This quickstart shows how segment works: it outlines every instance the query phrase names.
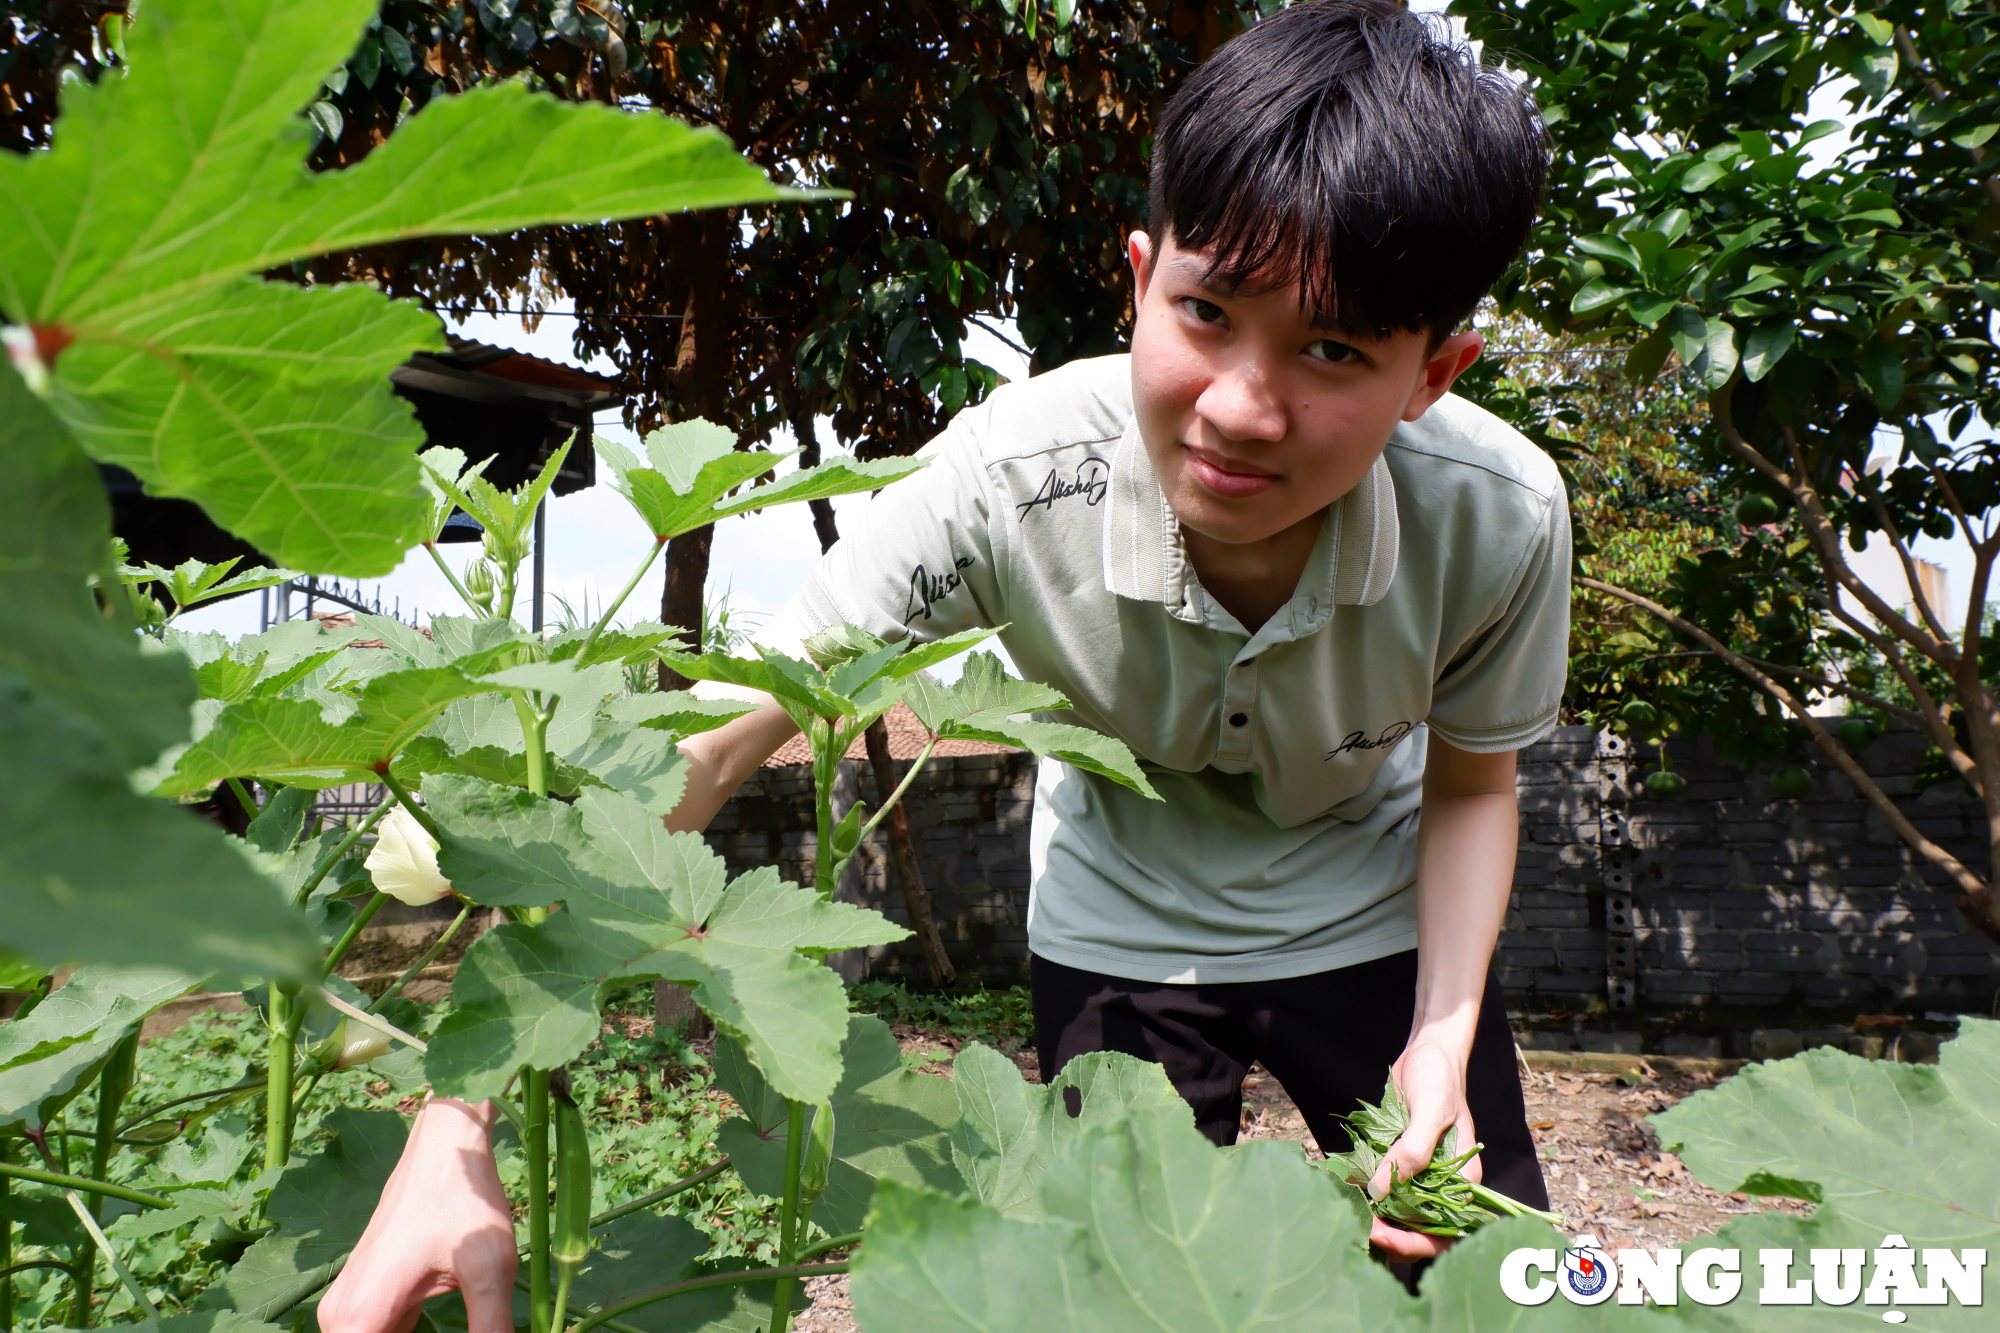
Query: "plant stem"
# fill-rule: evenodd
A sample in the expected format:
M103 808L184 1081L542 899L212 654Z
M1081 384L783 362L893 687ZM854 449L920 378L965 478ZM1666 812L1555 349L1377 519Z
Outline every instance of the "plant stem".
M0 1210L0 1333L12 1333L14 1321L14 1294L11 1276L22 1268L13 1262L13 1236L11 1215ZM0 1167L12 1166L13 1162L13 1139L0 1137ZM0 1205L4 1205L5 1200L12 1191L12 1176L0 1173ZM59 1267L51 1261L33 1261L30 1266L46 1262Z
M294 908L303 908L313 892L331 870L366 833L371 830L397 801L393 788L391 795L387 797L342 839L294 894Z
M292 1096L295 1065L295 1030L291 1011L298 992L288 984L273 980L269 986L270 1002L269 1024L271 1035L267 1061L265 1170L281 1169L289 1159L293 1115Z
M839 745L840 729L824 719L816 718L807 731L812 748L816 829L815 888L822 898L831 900L837 887L834 871L832 799L843 747Z
M501 572L501 580L493 618L505 621L511 621L517 586L519 555L515 554L510 558L503 558L499 561Z
M119 1112L134 1080L138 1034L135 1030L118 1043L103 1068L98 1081L98 1105L90 1177L101 1181L107 1177L111 1160L117 1150L115 1129ZM91 1320L91 1295L95 1281L95 1252L78 1262L72 1285L71 1321L74 1328L88 1328ZM92 1194L89 1211L100 1224L103 1219L103 1194Z
M549 1328L554 1309L550 1289L550 1137L549 1072L527 1068L522 1075L524 1130L522 1137L528 1190L530 1311L529 1328L537 1331Z
M23 1261L0 1267L0 1282L17 1273L47 1268L56 1269L74 1275L74 1271L69 1264L59 1260L45 1259ZM13 1312L11 1282L0 1286L0 1333L11 1329Z
M513 701L523 732L527 770L527 786L535 796L547 796L546 731L549 719L536 710L523 693L514 692Z
M478 604L474 600L437 549L435 542L425 542L424 547L452 587L470 611L477 617L486 617L490 614Z
M863 1239L863 1233L858 1232L832 1237L822 1241L801 1251L797 1257L798 1262L804 1262L832 1250L859 1244Z
M396 995L427 966L439 956L469 917L472 908L469 903L460 912L447 929L432 946L403 972L394 983L374 999L366 1009L371 1015Z
M1538 1210L1477 1183L1470 1183L1473 1201L1504 1216L1524 1216L1536 1218L1554 1226L1562 1226L1565 1221L1563 1215L1550 1211Z
M241 805L253 820L261 813L259 805L252 794L247 790L240 778L232 776L226 780Z
M145 1326L154 1329L158 1327L157 1312L146 1296L143 1288L119 1257L97 1220L75 1191L67 1190L65 1197L97 1249L101 1251L134 1302L135 1308L143 1313ZM83 1265L79 1264L79 1272L83 1271ZM88 1290L84 1299L88 1300Z
M801 1165L807 1108L804 1103L787 1099L788 1119L783 1196L779 1221L779 1250L781 1267L794 1264L801 1192ZM788 1333L791 1322L791 1301L793 1276L780 1277L774 1282L769 1333Z
M134 1116L119 1127L116 1132L122 1135L132 1129L157 1117L160 1112L185 1104L214 1098L244 1094L260 1090L265 1086L265 1080L260 1076L253 1076L241 1083L226 1088L210 1090L173 1099L150 1108Z
M593 1217L590 1224L593 1229L601 1227L616 1219L656 1204L694 1187L720 1174L730 1166L730 1159L725 1157L713 1165L660 1189L607 1210Z
M910 769L871 818L862 825L858 841L864 841L869 834L901 799L927 761L938 743L939 737L933 736L911 765Z
M618 1316L645 1305L691 1292L721 1286L763 1282L775 1279L787 1284L798 1278L849 1272L849 1265L843 1262L746 1270L709 1275L645 1292L614 1305L579 1322L569 1333L588 1333Z
M316 992L320 999L338 1012L423 1054L428 1052L427 1043L409 1034L377 1015L354 1006L322 985Z
M332 975L342 957L389 899L390 895L378 891L361 910L357 912L354 919L338 941L332 946L322 964L321 978L324 979Z
M606 607L600 617L592 626L577 654L579 658L586 654L601 634L609 625L612 619L665 548L667 539L656 538L656 544L644 559L615 599Z
M71 1190L104 1195L153 1208L168 1208L176 1206L172 1199L114 1183L21 1165L10 1161L0 1161L0 1175Z
M409 792L385 766L379 773L395 800L402 805L432 838L442 842L440 830L430 815L417 803Z

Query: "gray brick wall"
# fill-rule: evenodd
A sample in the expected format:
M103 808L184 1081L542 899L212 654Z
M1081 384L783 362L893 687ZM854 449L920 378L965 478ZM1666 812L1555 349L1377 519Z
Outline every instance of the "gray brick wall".
M1854 1013L1888 1008L1988 1012L2000 987L2000 952L1968 930L1953 906L1955 889L1906 847L1837 770L1817 764L1813 792L1795 801L1771 796L1768 766L1746 773L1699 745L1671 744L1670 761L1689 783L1684 795L1667 801L1645 795L1641 777L1657 763L1585 728L1563 728L1520 756L1521 836L1514 895L1495 961L1514 1006L1526 1015L1569 1012L1706 1015L1730 1023L1732 1011ZM1035 765L1026 754L933 759L908 796L908 813L948 951L960 969L1006 985L1025 979L1029 826ZM774 862L791 879L809 878L813 839L808 769L763 769L716 818L708 838L736 871ZM1985 826L1977 803L1956 784L1916 790L1924 743L1916 734L1891 732L1864 749L1859 759L1928 834L1976 867ZM904 920L902 895L878 832L851 866L840 895ZM921 958L906 944L850 960L845 972L922 978ZM842 770L840 805L854 798L857 765ZM1608 980L1608 968L1630 982L1624 996Z

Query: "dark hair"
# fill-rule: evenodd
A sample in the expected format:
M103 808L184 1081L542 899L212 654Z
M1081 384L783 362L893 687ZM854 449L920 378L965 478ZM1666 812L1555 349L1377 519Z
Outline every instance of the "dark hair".
M1418 15L1389 0L1316 0L1277 12L1227 43L1192 74L1168 103L1155 134L1149 223L1156 243L1168 231L1178 246L1210 255L1209 278L1257 291L1299 283L1303 307L1316 322L1378 338L1398 330L1428 331L1436 342L1463 322L1521 249L1537 211L1547 170L1544 125L1530 94L1451 39L1441 17Z

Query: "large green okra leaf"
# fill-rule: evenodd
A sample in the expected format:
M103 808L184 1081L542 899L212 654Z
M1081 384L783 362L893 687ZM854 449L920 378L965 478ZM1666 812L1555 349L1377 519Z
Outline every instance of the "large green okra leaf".
M1718 1190L1807 1199L1820 1204L1807 1219L1768 1212L1724 1227L1714 1243L1743 1250L1790 1249L1797 1255L1793 1280L1808 1273L1804 1257L1812 1250L1862 1250L1872 1257L1887 1235L1900 1235L1917 1254L1926 1248L2000 1250L2000 1023L1965 1016L1958 1037L1943 1044L1936 1067L1868 1060L1824 1047L1787 1060L1751 1065L1717 1089L1701 1092L1653 1118L1664 1145L1679 1153L1696 1178ZM1848 1306L1718 1307L1718 1324L1774 1330L1881 1327L1882 1306L1857 1302ZM1991 1311L1952 1302L1917 1314L1925 1328L1974 1330L1991 1327Z
M80 970L26 1014L0 1025L0 1134L40 1130L95 1078L115 1046L155 1008L190 989L198 978L168 969L90 966Z
M408 407L392 396L385 374L414 351L443 347L435 318L362 287L304 291L254 276L312 254L425 235L466 234L803 196L774 186L715 134L660 117L536 96L514 83L433 100L355 168L315 175L302 165L312 137L301 111L348 55L377 6L372 0L154 0L127 38L128 72L66 89L51 151L0 159L0 309L38 330L54 356L53 403L93 456L132 468L154 493L194 498L219 522L291 566L358 575L387 572L423 532L430 508L414 460L423 437Z
M827 901L763 868L725 884L725 867L696 834L669 834L644 804L606 789L588 788L572 805L468 778L440 776L426 785L426 797L443 833L439 866L462 895L478 903L526 907L564 904L539 925L511 924L490 932L470 950L454 985L455 1010L432 1041L426 1068L439 1091L475 1099L496 1094L523 1063L548 1069L571 1059L598 1035L597 1001L607 986L622 981L661 978L687 984L721 1029L742 1042L761 1071L783 1095L811 1103L826 1099L840 1079L839 1049L847 1028L844 991L819 956L843 948L894 942L908 934L874 912Z
M1396 1329L1412 1304L1391 1275L1367 1256L1361 1212L1338 1197L1333 1183L1307 1163L1295 1144L1258 1141L1225 1154L1184 1121L1160 1115L1139 1115L1084 1127L1054 1159L1041 1184L1042 1221L1017 1220L975 1200L958 1200L885 1181L878 1188L866 1244L854 1265L857 1320L872 1333L951 1333L1032 1328L1053 1333L1262 1333Z
M951 1135L953 1159L975 1198L1009 1216L1026 1221L1044 1216L1039 1196L1050 1165L1080 1134L1094 1126L1155 1118L1177 1125L1193 1125L1192 1112L1158 1065L1115 1052L1090 1053L1072 1060L1046 1085L1026 1083L1013 1063L993 1049L975 1043L954 1061L954 1082L959 1114Z
M880 1019L854 1014L841 1055L843 1067L840 1085L831 1096L835 1133L827 1188L810 1211L810 1219L832 1235L860 1231L879 1178L956 1192L962 1182L951 1160L948 1132L959 1111L951 1081L905 1068L894 1036ZM783 1193L788 1111L734 1041L718 1041L714 1059L717 1082L744 1113L721 1126L717 1141L752 1191L776 1197Z
M206 1304L224 1299L238 1311L262 1319L276 1319L321 1291L338 1272L338 1264L357 1243L402 1152L408 1132L404 1120L393 1112L342 1109L328 1116L322 1127L332 1136L319 1151L292 1166L271 1192L266 1215L278 1230L250 1247L218 1286L203 1298Z
M231 967L290 973L309 965L309 939L294 915L219 830L132 791L125 774L185 736L196 684L185 657L143 645L131 626L101 612L87 582L95 574L110 576L110 515L101 480L63 428L0 358L0 618L10 628L0 639L0 757L19 778L0 819L0 948L48 967L81 959L169 964L197 971Z
M600 441L597 448L613 477L613 486L628 500L660 542L728 516L777 504L824 498L876 489L925 467L929 460L902 457L863 462L842 457L795 473L769 486L747 490L729 499L729 492L767 471L788 455L736 451L736 434L703 418L664 426L648 434L644 440L645 462L614 441Z
M362 689L356 713L338 725L329 724L318 701L280 697L251 699L224 707L206 732L180 756L171 774L154 789L157 795L174 796L202 791L229 777L259 776L302 786L328 786L354 781L388 764L435 722L451 702L493 690L494 685L447 666L410 669L374 677Z
M1021 747L1041 757L1051 757L1116 781L1150 798L1160 799L1128 748L1115 739L1079 726L1014 718L1017 714L1070 707L1063 695L1048 686L1008 677L997 656L979 651L968 657L960 680L948 686L919 676L904 685L904 699L927 728L941 737L968 739Z

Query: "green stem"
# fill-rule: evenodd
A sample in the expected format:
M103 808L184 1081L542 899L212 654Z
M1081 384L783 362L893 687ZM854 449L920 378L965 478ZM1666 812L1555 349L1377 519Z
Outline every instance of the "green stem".
M337 1012L399 1042L423 1055L428 1053L427 1043L397 1027L381 1017L351 1004L324 986L320 986L316 992L319 999Z
M116 1044L99 1077L97 1114L90 1175L94 1179L102 1180L109 1176L109 1166L118 1146L115 1133L118 1115L134 1081L138 1033L134 1031ZM72 1284L71 1327L89 1328L91 1320L91 1295L95 1282L96 1265L94 1252L78 1262ZM92 1194L89 1211L100 1224L103 1219L103 1194Z
M488 617L490 613L479 605L468 592L437 549L435 542L427 542L422 544L451 586L474 616L482 618Z
M546 730L549 719L535 709L523 693L513 693L513 700L522 729L524 738L528 788L536 796L547 796Z
M913 762L908 772L872 817L865 822L860 830L859 841L865 841L868 835L901 799L931 755L939 741L939 737L933 736Z
M176 1206L173 1199L105 1181L21 1165L10 1161L0 1161L0 1175L86 1193L100 1194L153 1208L170 1208Z
M501 579L494 618L505 621L511 621L516 592L519 560L517 555L514 559L500 559Z
M859 1244L863 1239L863 1233L855 1232L829 1238L803 1250L796 1256L799 1262L807 1261L829 1251Z
M273 979L269 987L270 1003L269 1023L271 1034L267 1061L265 1170L281 1169L289 1159L293 1118L292 1096L295 1067L295 1028L291 1007L299 1000L294 988Z
M804 1103L787 1099L788 1118L783 1196L779 1220L779 1255L781 1267L794 1264L798 1231L800 1227L801 1165L807 1108ZM769 1333L788 1333L791 1322L791 1301L793 1277L785 1276L774 1281Z
M65 1197L95 1246L101 1252L131 1297L137 1310L143 1312L145 1327L158 1329L157 1312L146 1296L143 1288L119 1257L98 1221L73 1189L65 1192ZM84 1298L88 1302L88 1290Z
M0 1281L15 1274L40 1269L56 1269L75 1276L71 1265L60 1260L44 1259L16 1262L0 1268ZM10 1330L12 1326L12 1294L11 1282L0 1286L0 1330Z
M377 892L359 912L338 941L332 946L322 964L321 979L332 976L341 959L362 932L391 897L387 893Z
M797 1278L849 1272L849 1264L842 1262L823 1264L807 1264L713 1274L645 1292L614 1305L579 1322L569 1333L587 1333L619 1316L639 1307L695 1291L722 1286L764 1282L776 1279L787 1285Z
M409 791L396 778L385 766L379 773L395 800L402 805L433 839L443 842L439 828L427 811L417 804Z
M13 1236L11 1215L0 1208L0 1333L12 1333L14 1322L14 1294L11 1276L23 1267L13 1263ZM12 1166L14 1151L12 1138L0 1138L0 1167ZM0 1205L4 1205L6 1198L12 1191L12 1177L0 1173ZM30 1267L46 1263L59 1267L51 1261L31 1261Z
M1471 1183L1471 1190L1473 1201L1504 1216L1524 1216L1536 1218L1551 1225L1561 1227L1565 1222L1563 1215L1550 1211L1539 1210L1476 1183Z
M612 1330L612 1333L642 1333L633 1326L613 1319L607 1319L599 1326ZM524 1292L528 1291L529 1285L524 1277L517 1274L514 1288ZM561 1312L561 1317L566 1321L570 1312L566 1305Z
M576 657L582 658L594 644L596 640L609 625L617 612L658 558L661 551L665 549L667 538L656 538L656 545L647 555L618 595L603 612L598 620L591 628Z
M567 1320L569 1295L578 1266L566 1263L558 1266L555 1291L552 1305L551 1322L548 1327L549 1333L563 1333L563 1327Z
M815 719L809 734L812 745L816 828L815 886L820 897L831 900L838 885L834 873L832 799L844 746L839 745L840 729L824 719Z
M440 955L469 917L472 907L468 904L460 912L447 929L431 947L404 971L391 986L386 989L367 1006L367 1012L374 1013L397 994L426 967Z
M655 1191L607 1210L593 1217L590 1222L592 1229L601 1227L616 1219L664 1201L719 1175L731 1165L730 1159L725 1157L716 1163L700 1171Z
M391 796L387 797L343 838L319 865L294 895L294 908L303 908L316 888L354 845L371 830L396 802L393 788Z
M265 1080L260 1076L253 1076L238 1084L226 1088L210 1090L173 1099L150 1108L134 1116L118 1127L117 1133L122 1134L158 1117L159 1113L181 1105L221 1097L243 1094L260 1090L265 1086Z
M525 1069L522 1078L524 1129L522 1139L527 1178L529 1234L528 1256L530 1291L530 1330L548 1329L554 1312L550 1288L550 1115L548 1071Z
M226 781L245 810L254 820L260 812L260 807L254 797L246 788L240 778L231 776Z

